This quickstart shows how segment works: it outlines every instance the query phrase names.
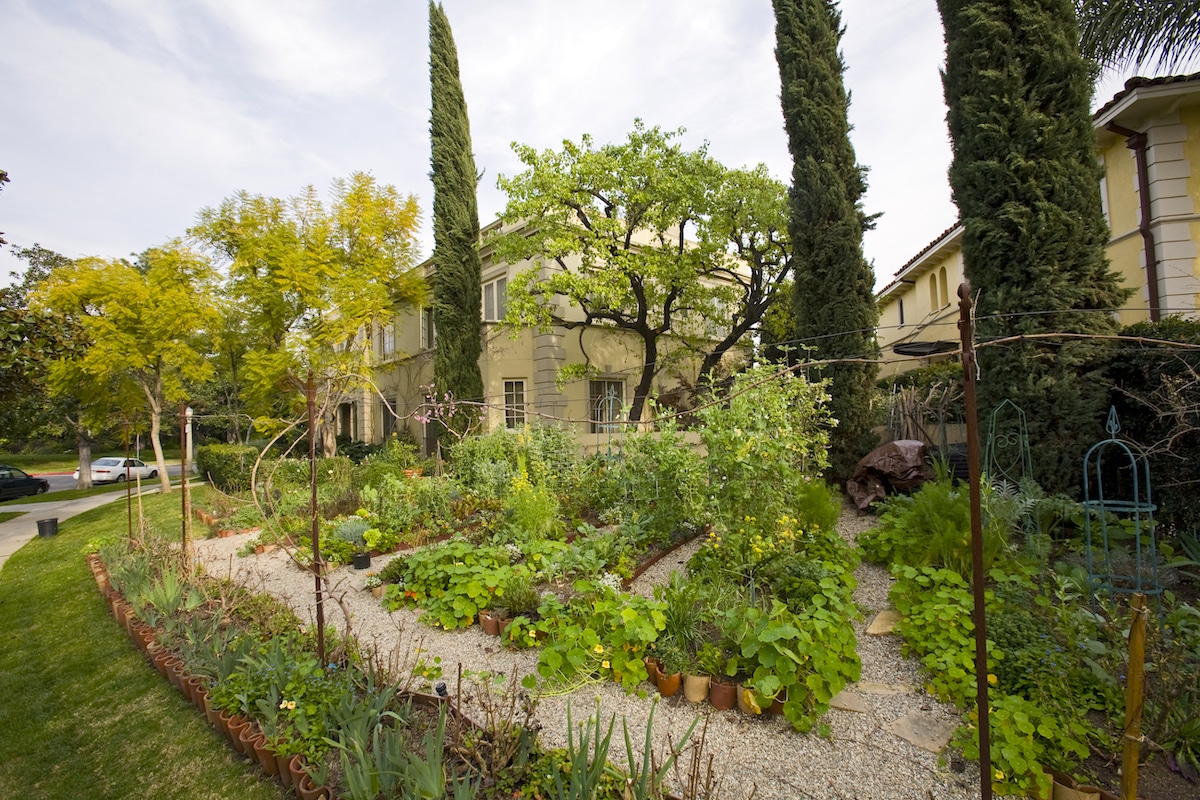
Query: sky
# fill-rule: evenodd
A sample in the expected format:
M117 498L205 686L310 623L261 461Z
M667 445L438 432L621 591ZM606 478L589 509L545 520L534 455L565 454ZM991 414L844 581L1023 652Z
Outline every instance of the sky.
M420 254L432 251L427 1L407 0L0 0L4 45L0 49L0 165L12 180L0 190L0 232L14 246L38 244L68 256L124 257L186 234L199 212L238 191L286 198L311 184L324 194L332 180L360 170L417 198L423 211ZM506 203L495 177L520 172L511 142L552 149L587 132L599 144L623 140L637 118L666 129L685 128L684 147L708 145L710 154L730 168L765 163L774 176L786 182L792 170L781 116L771 3L765 0L443 0L457 44L476 160L481 224L492 221ZM863 243L880 287L908 260L956 220L946 176L950 154L940 76L945 51L935 0L842 0L843 50L856 158L869 169L865 211L882 215ZM1129 75L1107 75L1093 107L1108 100ZM0 283L23 264L6 250L0 256Z

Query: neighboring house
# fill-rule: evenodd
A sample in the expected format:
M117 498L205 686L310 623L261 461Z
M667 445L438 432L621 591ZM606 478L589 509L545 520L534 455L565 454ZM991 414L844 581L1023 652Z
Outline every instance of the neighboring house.
M1187 76L1130 79L1122 90L1092 116L1097 136L1097 157L1105 170L1101 183L1102 202L1111 233L1107 252L1112 265L1136 291L1120 312L1122 325L1177 314L1199 317L1200 268L1200 73ZM960 224L944 232L902 267L895 279L876 295L880 311L878 339L884 356L883 375L896 374L946 356L958 346L957 317L957 288L963 277Z
M486 237L501 227L498 221L481 230L483 351L479 360L485 392L485 428L522 429L527 422L567 420L586 450L604 449L619 435L621 422L642 369L641 339L613 327L583 324L583 312L558 296L554 317L562 322L548 331L500 329L499 323L505 315L508 283L535 264L528 260L511 265L495 260ZM436 337L431 308L400 308L391 323L375 328L372 341L376 365L373 379L379 391L340 403L336 413L337 434L378 444L397 431L397 426L406 426L427 453L433 446L437 422L422 423L417 420L428 407ZM668 400L681 395L684 383L694 385L701 358L678 351L675 367L661 371L654 381L654 394ZM588 376L559 383L561 367L588 363ZM418 267L428 277L433 262L427 261Z

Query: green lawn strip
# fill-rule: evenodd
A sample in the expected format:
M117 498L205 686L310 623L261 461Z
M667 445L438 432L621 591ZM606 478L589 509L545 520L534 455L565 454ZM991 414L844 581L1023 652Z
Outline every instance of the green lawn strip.
M124 509L102 508L61 523L57 537L34 539L10 558L0 573L0 750L0 797L40 798L233 798L280 800L283 791L232 751L196 710L154 670L112 618L84 560L82 549L88 538L125 531ZM149 524L177 524L177 496L144 498Z
M0 453L0 463L17 467L29 473L64 472L72 472L79 467L79 457L77 453L38 454L8 454ZM178 465L180 461L179 449L164 449L164 459L168 465ZM93 455L93 460L104 456L119 457L123 455L122 451L104 452ZM149 464L154 463L154 455L152 451L144 451L140 459Z
M126 488L124 483L114 483L100 486L95 486L91 489L83 490L74 489L57 491L5 501L5 507L34 503L72 500L90 496L115 492L125 493ZM157 490L160 485L156 478L142 482L142 491ZM171 486L178 487L180 480L179 476L173 476L171 480ZM133 486L133 494L136 499L137 488Z
M0 512L0 523L22 516L27 512Z

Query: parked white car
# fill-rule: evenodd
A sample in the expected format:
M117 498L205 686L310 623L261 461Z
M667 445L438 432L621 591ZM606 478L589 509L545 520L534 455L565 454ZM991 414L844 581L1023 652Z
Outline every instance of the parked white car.
M126 459L115 457L103 457L93 461L91 465L92 483L123 482L127 479L132 480L144 480L157 478L158 474L157 469L135 458ZM78 468L74 473L74 477L77 481L79 477Z

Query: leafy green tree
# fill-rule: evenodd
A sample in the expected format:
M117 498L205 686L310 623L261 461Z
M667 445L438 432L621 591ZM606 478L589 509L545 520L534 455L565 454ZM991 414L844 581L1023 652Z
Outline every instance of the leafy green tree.
M142 253L136 265L123 260L88 258L58 267L34 294L36 304L77 319L90 345L83 351L60 356L50 365L49 382L54 393L79 397L94 419L106 416L114 405L123 415L140 406L150 424L149 431L163 492L171 491L160 439L163 417L187 396L187 385L209 379L212 368L196 345L197 332L211 327L214 321L213 298L216 274L209 262L177 240Z
M831 436L830 475L839 481L849 476L858 460L875 445L873 404L878 352L874 331L878 316L874 298L874 272L862 253L863 232L872 226L872 219L862 211L861 198L866 189L865 169L858 164L849 138L848 97L843 82L844 65L838 50L842 30L840 14L832 0L773 0L776 23L776 56L781 78L783 116L793 163L790 226L793 251L795 340L816 359L866 359L830 364L823 372L830 380L830 411L838 423Z
M450 26L441 4L429 2L431 102L431 126L434 240L432 289L436 340L434 371L437 392L451 394L457 401L482 402L484 390L479 361L482 349L481 300L481 261L478 250L480 231L476 198L477 173L471 147L469 120L459 74L457 52ZM480 406L455 404L459 412L446 423L461 435L479 418Z
M282 199L239 192L215 208L204 208L189 234L228 263L225 298L245 315L238 327L246 352L237 378L245 400L259 418L255 427L264 431L281 428L281 420L296 416L304 404L303 390L310 370L320 384L323 410L371 375L371 326L393 318L398 304L423 302L426 285L413 269L419 213L415 197L402 197L392 185L380 186L372 176L361 172L333 182L329 207L324 206L311 185L292 198ZM326 453L332 456L333 436L325 435Z
M672 140L683 132L665 132L637 121L626 142L596 148L587 134L577 143L565 141L562 150L540 152L516 143L513 148L527 169L512 179L501 176L497 184L509 195L502 219L511 228L494 240L496 254L512 263L528 258L538 264L510 283L507 323L539 326L607 326L630 333L641 342L642 363L630 410L630 420L639 421L656 375L686 357L700 360L699 383L706 384L724 355L754 332L790 270L786 231L786 189L760 166L752 170L730 170L708 156L705 146L688 153ZM583 321L567 321L555 315L554 295L563 297L582 311Z
M1104 256L1108 232L1102 213L1089 103L1092 89L1088 65L1078 52L1075 12L1069 0L939 0L947 45L947 63L943 78L953 150L950 182L964 228L963 249L966 276L979 295L977 310L980 367L979 410L985 416L1007 397L1027 414L1035 479L1050 492L1076 486L1084 448L1101 436L1106 394L1099 378L1097 345L1087 341L1028 338L987 347L992 339L1053 333L1108 334L1116 331L1115 310L1128 296Z
M1154 58L1157 67L1169 70L1177 69L1200 54L1200 3L1196 0L1075 0L1081 31L1081 49L1085 56L1106 67L1137 66L1149 65Z
M52 397L47 386L47 366L52 359L72 352L83 345L79 328L67 316L30 308L30 295L57 268L71 264L69 258L35 244L27 249L13 246L12 253L27 265L24 273L11 273L12 285L0 288L0 431L4 432L0 446L18 448L40 438L59 439L69 432L63 426L72 412L69 399Z

